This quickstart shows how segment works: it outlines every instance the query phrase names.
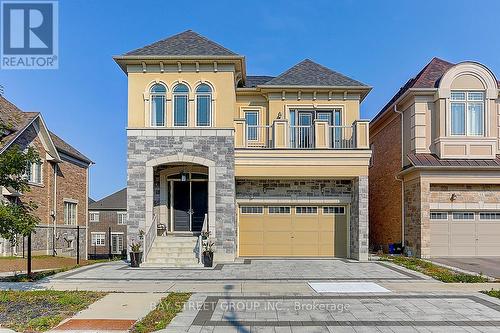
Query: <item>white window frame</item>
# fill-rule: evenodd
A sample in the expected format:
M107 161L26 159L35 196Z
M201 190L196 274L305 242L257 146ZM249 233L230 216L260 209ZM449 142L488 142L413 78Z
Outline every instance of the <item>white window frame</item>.
M449 108L449 135L453 137L482 137L486 136L487 122L487 114L486 110L487 106L485 95L486 95L484 90L453 90L450 95ZM469 103L482 103L483 115L482 134L471 134L469 126ZM453 134L452 121L452 104L463 104L465 113L464 119L465 123L465 134ZM473 100L469 98L469 93L483 93L483 100ZM465 93L465 100L452 99L452 93Z
M186 83L180 82L179 81L172 89L172 127L177 127L182 128L189 127L190 121L190 97L189 99L190 92L190 88ZM185 97L186 99L186 125L176 125L175 121L175 117L176 109L175 110L176 102L176 97ZM175 88L180 85L183 85L187 87L188 91L189 92L175 92Z
M429 216L430 220L437 221L445 221L449 220L449 216L448 212L436 211L430 211L430 212ZM444 214L445 218L433 218L433 214Z
M486 211L482 211L484 212L479 212L479 220L484 221L500 221L500 211L492 211L490 212ZM484 214L490 214L495 215L494 218L483 218L482 215Z
M96 246L98 247L102 247L106 246L106 233L104 232L91 232L91 245L92 247ZM102 236L97 239L97 237L94 240L94 236ZM101 243L102 240L102 245ZM99 239L99 243L98 241Z
M100 212L96 211L89 211L89 222L100 222ZM96 218L93 218L93 216L98 218L94 219Z
M290 215L291 213L291 207L289 206L268 206L268 214L273 215ZM278 209L278 212L271 212L271 209ZM288 210L288 212L281 212L281 209Z
M476 216L475 212L459 211L455 211L453 212L452 213L452 220L457 221L474 221L476 217ZM455 214L472 214L472 218L471 219L465 218L457 218L456 219Z
M341 216L346 215L346 211L345 206L336 205L332 205L330 206L323 206L322 209L322 214L325 215L334 215ZM333 212L325 212L325 210L331 210L329 209L333 208ZM337 209L341 211L340 212L336 212Z
M25 175L26 179L29 184L39 185L43 185L43 163L41 160L40 162L36 162L30 163L27 167L27 169ZM39 179L34 178L36 177L34 176L38 173L34 171L38 170L36 166L39 166L39 174L38 172Z
M161 83L157 82L153 84L152 84L149 89L149 117L150 127L161 128L166 126L167 124L167 93L168 91L167 86ZM163 125L159 125L153 124L153 98L155 97L159 97L163 98ZM165 89L165 93L150 92L155 85L160 85L164 87Z
M74 201L68 200L64 200L63 204L64 210L63 209L64 215L64 225L74 225L74 226L78 225L78 203ZM70 207L68 206L73 206L73 204L75 208L74 215L74 219L73 216L69 216L69 211L66 209Z
M127 223L127 212L117 212L117 224L120 225L126 225ZM122 219L122 223L120 223L120 216Z
M124 234L121 232L112 232L111 235L111 244L112 254L121 254L124 248ZM119 236L117 237L121 238L121 249L120 249L117 251L113 251L113 236ZM117 242L117 248L120 248L120 245L119 247Z
M241 214L246 215L262 215L264 212L264 207L262 206L251 206L247 205L245 206L241 206L241 210L240 208ZM251 209L258 208L256 209L261 211L259 212L249 212L251 211L244 212L245 207L246 208Z
M254 142L259 142L260 140L260 133L259 129L260 123L260 114L259 110L245 110L244 112L245 126L245 137L247 141ZM246 122L246 115L249 114L256 114L256 125L249 125L252 126L258 126L255 128L256 132L256 138L254 139L249 139L249 136L248 125Z
M295 214L298 215L318 215L318 207L316 206L296 206L295 209ZM307 211L305 212L298 212L298 209L304 209ZM309 208L311 208L311 212L308 212Z
M199 85L196 87L195 92L195 112L194 116L195 120L195 126L205 128L209 127L213 127L214 119L213 120L214 113L213 108L214 110L213 95L213 89L211 85L205 82L200 84L200 85L204 84L210 87L211 91L210 93L204 92L198 93L197 90L199 86ZM208 125L198 125L198 97L208 97L209 99L209 116L210 120Z

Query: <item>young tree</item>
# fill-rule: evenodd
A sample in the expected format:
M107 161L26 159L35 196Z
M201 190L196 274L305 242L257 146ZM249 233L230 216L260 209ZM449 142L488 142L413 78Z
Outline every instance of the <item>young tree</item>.
M34 209L36 209L36 204L30 201L26 203L19 199L9 201L0 199L0 236L10 241L13 247L16 243L18 235L29 237L29 243L31 234L40 221L38 217L33 214ZM25 176L27 166L31 164L40 162L40 158L34 148L30 147L24 151L17 146L13 146L0 155L0 187L4 187L10 191L24 193L29 191L28 181ZM31 275L31 254L28 250L28 274Z

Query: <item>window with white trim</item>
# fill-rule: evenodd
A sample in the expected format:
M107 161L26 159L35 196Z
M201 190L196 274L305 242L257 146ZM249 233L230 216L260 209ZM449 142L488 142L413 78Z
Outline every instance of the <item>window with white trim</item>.
M500 212L480 212L480 220L499 220L500 222Z
M435 212L431 211L430 214L430 219L433 220L448 220L448 213L446 212Z
M205 127L211 126L212 110L212 90L210 86L206 84L200 84L196 89L196 126Z
M485 105L485 97L484 92L476 91L453 91L451 94L450 102L451 135L458 136L480 136L484 135L485 121L484 113Z
M92 246L105 246L106 244L105 242L106 236L104 232L91 232L91 242Z
M150 90L150 110L151 126L155 127L160 126L165 126L165 109L166 91L166 87L161 84L154 84Z
M247 141L257 141L258 139L258 134L259 116L259 112L257 111L246 111L244 112L246 124L246 135Z
M298 206L296 207L295 208L295 213L298 214L317 214L318 207L312 206Z
M77 203L65 201L64 204L64 224L67 225L77 225Z
M42 184L42 162L33 162L35 163L30 163L27 165L26 172L26 178L29 183L38 184Z
M263 207L261 206L242 206L241 209L241 213L244 214L263 214Z
M328 215L333 215L331 214L338 215L345 215L345 207L343 206L324 206L323 209L323 214Z
M453 220L474 220L475 216L474 212L453 212L452 215Z
M291 212L291 207L287 206L269 206L268 208L269 214L290 214Z
M89 212L89 222L99 222L99 218L100 216L99 212L91 212L93 211Z
M127 213L125 212L117 212L117 224L120 225L125 225L127 221Z
M188 126L188 121L189 99L189 89L186 85L182 84L177 84L173 90L173 110L174 118L173 122L174 126Z

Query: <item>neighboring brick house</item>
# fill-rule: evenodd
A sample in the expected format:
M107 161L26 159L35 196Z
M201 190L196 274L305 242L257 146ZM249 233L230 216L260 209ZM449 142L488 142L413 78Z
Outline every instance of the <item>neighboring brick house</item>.
M38 206L35 212L41 221L32 237L32 248L33 254L56 254L62 256L76 256L76 248L77 226L80 226L80 254L84 259L87 255L86 233L87 229L88 184L88 168L93 162L52 132L48 130L40 113L22 111L3 97L0 97L0 120L7 129L0 137L0 154L17 144L22 150L30 146L35 148L41 159L41 163L30 165L27 172L30 189L28 193L17 193L7 188L1 188L1 200L11 200L34 201ZM9 242L0 238L0 255L11 255L22 254L25 239L19 239L17 248L13 248Z
M387 250L388 244L402 242L405 246L406 253L421 257L458 256L500 256L500 113L499 84L493 73L484 65L470 61L454 64L434 57L416 76L407 82L370 123L370 142L373 153L369 174L370 204L370 246L375 249Z
M371 154L368 142L368 121L360 119L360 105L371 90L369 86L307 59L303 60L276 77L247 75L246 58L194 32L189 30L119 56L115 60L128 77L127 173L128 239L135 242L143 240L146 265L169 265L180 266L197 265L200 232L208 230L216 248L214 262L232 262L238 257L310 257L368 259L368 167Z
M107 257L111 251L112 256L125 254L127 249L127 189L125 188L104 198L89 204L89 220L88 231L89 229L88 239L89 249L88 247L89 258L98 258Z

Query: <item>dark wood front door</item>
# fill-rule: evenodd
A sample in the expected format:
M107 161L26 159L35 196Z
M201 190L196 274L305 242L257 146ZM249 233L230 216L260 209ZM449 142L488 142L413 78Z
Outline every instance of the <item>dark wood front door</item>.
M174 231L190 231L190 182L183 182L175 181L174 184L173 206L174 212Z
M192 231L198 232L201 231L205 215L208 211L208 182L192 182L192 218Z

